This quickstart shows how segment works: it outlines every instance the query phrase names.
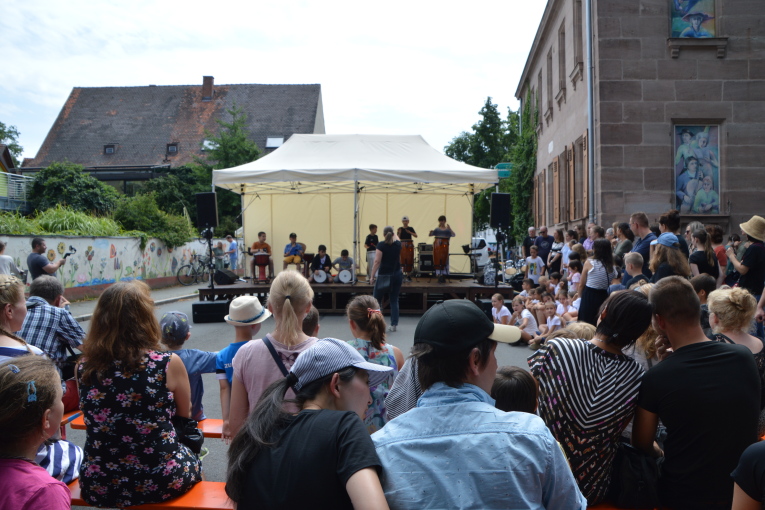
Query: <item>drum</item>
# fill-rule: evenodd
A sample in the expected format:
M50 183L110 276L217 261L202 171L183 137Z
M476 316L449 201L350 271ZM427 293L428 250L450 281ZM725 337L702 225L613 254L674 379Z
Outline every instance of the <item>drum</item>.
M414 245L412 240L402 240L401 243L402 246L400 254L400 263L402 267L402 271L405 273L409 273L413 271L414 257Z
M270 258L267 253L256 253L254 256L254 263L257 269L257 281L267 281L267 269L269 265Z
M506 265L505 273L507 276L511 276L516 274L517 273L517 269L511 265L513 263L507 262Z
M314 275L313 273L314 281L317 283L323 283L327 281L327 274L326 272L322 270L318 270Z
M446 270L448 263L449 243L449 239L445 238L436 238L434 244L433 253L434 269L439 270Z
M349 283L351 282L353 278L352 274L350 270L342 270L339 272L338 279L343 283Z

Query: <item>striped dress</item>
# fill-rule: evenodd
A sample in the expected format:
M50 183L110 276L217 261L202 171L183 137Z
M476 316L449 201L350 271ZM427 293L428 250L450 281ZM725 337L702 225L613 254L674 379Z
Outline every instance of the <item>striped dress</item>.
M579 488L588 501L589 506L595 504L605 497L610 481L612 464L621 433L634 416L643 369L631 357L610 353L584 340L555 338L550 340L527 360L532 372L539 382L539 405L538 412L566 453Z

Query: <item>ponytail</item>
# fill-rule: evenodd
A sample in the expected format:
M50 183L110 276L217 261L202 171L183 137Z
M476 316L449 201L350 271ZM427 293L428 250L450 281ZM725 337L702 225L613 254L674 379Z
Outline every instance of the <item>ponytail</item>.
M717 259L713 249L711 245L711 240L708 234L705 229L698 229L692 232L692 236L698 239L703 245L703 249L707 262L711 267L715 267Z
M383 231L384 238L385 240L385 244L389 245L393 243L393 227L391 226L386 226Z
M379 350L383 349L386 340L385 331L387 327L378 302L373 296L367 295L359 295L349 302L346 311L348 318L354 322L358 328L368 334L371 342L375 348Z
M293 345L297 343L302 329L302 318L298 316L312 302L314 295L312 288L304 277L295 271L282 271L274 280L271 285L268 300L274 314L276 325L281 337L280 341L287 345Z

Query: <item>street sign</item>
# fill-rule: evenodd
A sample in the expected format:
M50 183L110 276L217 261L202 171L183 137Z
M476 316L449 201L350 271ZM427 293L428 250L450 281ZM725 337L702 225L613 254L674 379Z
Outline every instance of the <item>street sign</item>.
M498 163L495 168L498 172L498 178L510 178L510 171L512 170L513 164L511 163Z

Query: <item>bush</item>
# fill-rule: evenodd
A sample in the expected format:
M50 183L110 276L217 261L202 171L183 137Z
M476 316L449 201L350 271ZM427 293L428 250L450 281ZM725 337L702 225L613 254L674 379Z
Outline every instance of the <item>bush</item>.
M59 205L55 208L50 209L38 214L36 219L39 226L42 230L48 233L55 233L65 235L76 235L92 237L103 236L118 236L124 234L122 227L116 222L110 218L98 217L94 217L82 212L77 212Z
M127 229L141 231L147 236L157 238L171 248L184 244L195 235L188 220L184 216L170 215L160 210L154 193L149 193L132 197L124 197L120 199L114 213L114 219ZM142 247L146 239L142 237Z
M75 211L87 211L100 215L109 214L114 207L119 196L118 192L110 186L92 177L83 171L83 167L69 162L56 162L36 174L29 190L28 198L33 208L39 211L45 211L60 205L64 205Z

